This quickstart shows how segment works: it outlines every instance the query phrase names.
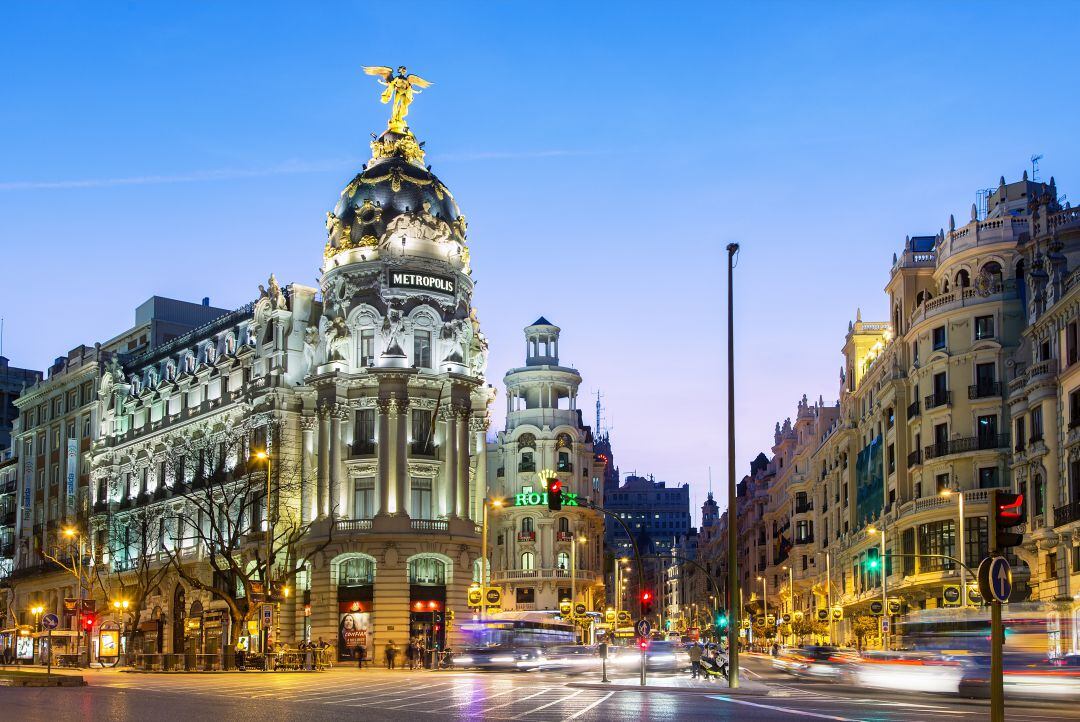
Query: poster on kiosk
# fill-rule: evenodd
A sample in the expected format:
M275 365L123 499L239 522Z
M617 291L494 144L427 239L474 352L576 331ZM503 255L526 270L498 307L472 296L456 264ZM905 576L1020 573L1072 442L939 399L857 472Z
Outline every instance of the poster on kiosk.
M369 661L373 655L370 643L370 613L366 602L352 601L339 603L338 660L342 661L357 660L360 646L365 649L365 656Z

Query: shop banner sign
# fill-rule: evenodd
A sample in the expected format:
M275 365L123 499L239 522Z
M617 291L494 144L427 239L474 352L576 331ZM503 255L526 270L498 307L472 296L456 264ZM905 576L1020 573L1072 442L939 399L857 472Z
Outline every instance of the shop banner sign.
M69 512L75 511L76 481L78 446L77 440L70 437L67 441L67 465L66 488L66 507Z

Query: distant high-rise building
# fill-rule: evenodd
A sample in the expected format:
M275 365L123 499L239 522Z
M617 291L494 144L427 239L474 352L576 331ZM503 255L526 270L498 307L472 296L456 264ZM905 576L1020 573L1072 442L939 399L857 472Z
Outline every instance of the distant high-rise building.
M32 386L41 380L43 372L10 366L8 357L0 356L0 452L10 447L12 427L18 415L18 410L14 402L26 387Z

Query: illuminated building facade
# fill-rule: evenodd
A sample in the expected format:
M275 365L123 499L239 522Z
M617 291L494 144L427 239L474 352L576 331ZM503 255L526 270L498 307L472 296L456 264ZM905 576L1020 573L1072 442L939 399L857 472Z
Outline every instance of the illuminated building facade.
M518 611L559 609L560 600L569 599L593 612L604 605L603 574L603 512L588 508L589 503L602 504L602 476L606 463L594 454L592 430L583 423L577 395L582 380L578 370L559 364L560 328L542 317L525 329L526 351L525 366L509 370L504 377L507 400L507 424L489 448L490 498L501 500L503 505L493 508L489 536L493 583L503 589L503 608ZM544 478L557 477L563 484L563 510L554 513L548 509Z

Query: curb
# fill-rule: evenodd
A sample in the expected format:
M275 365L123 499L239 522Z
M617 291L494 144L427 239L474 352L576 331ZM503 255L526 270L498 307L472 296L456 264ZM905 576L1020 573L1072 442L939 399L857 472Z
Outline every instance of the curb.
M81 687L87 684L82 676L70 675L55 675L51 676L35 673L27 675L6 675L0 674L0 686L21 687Z

